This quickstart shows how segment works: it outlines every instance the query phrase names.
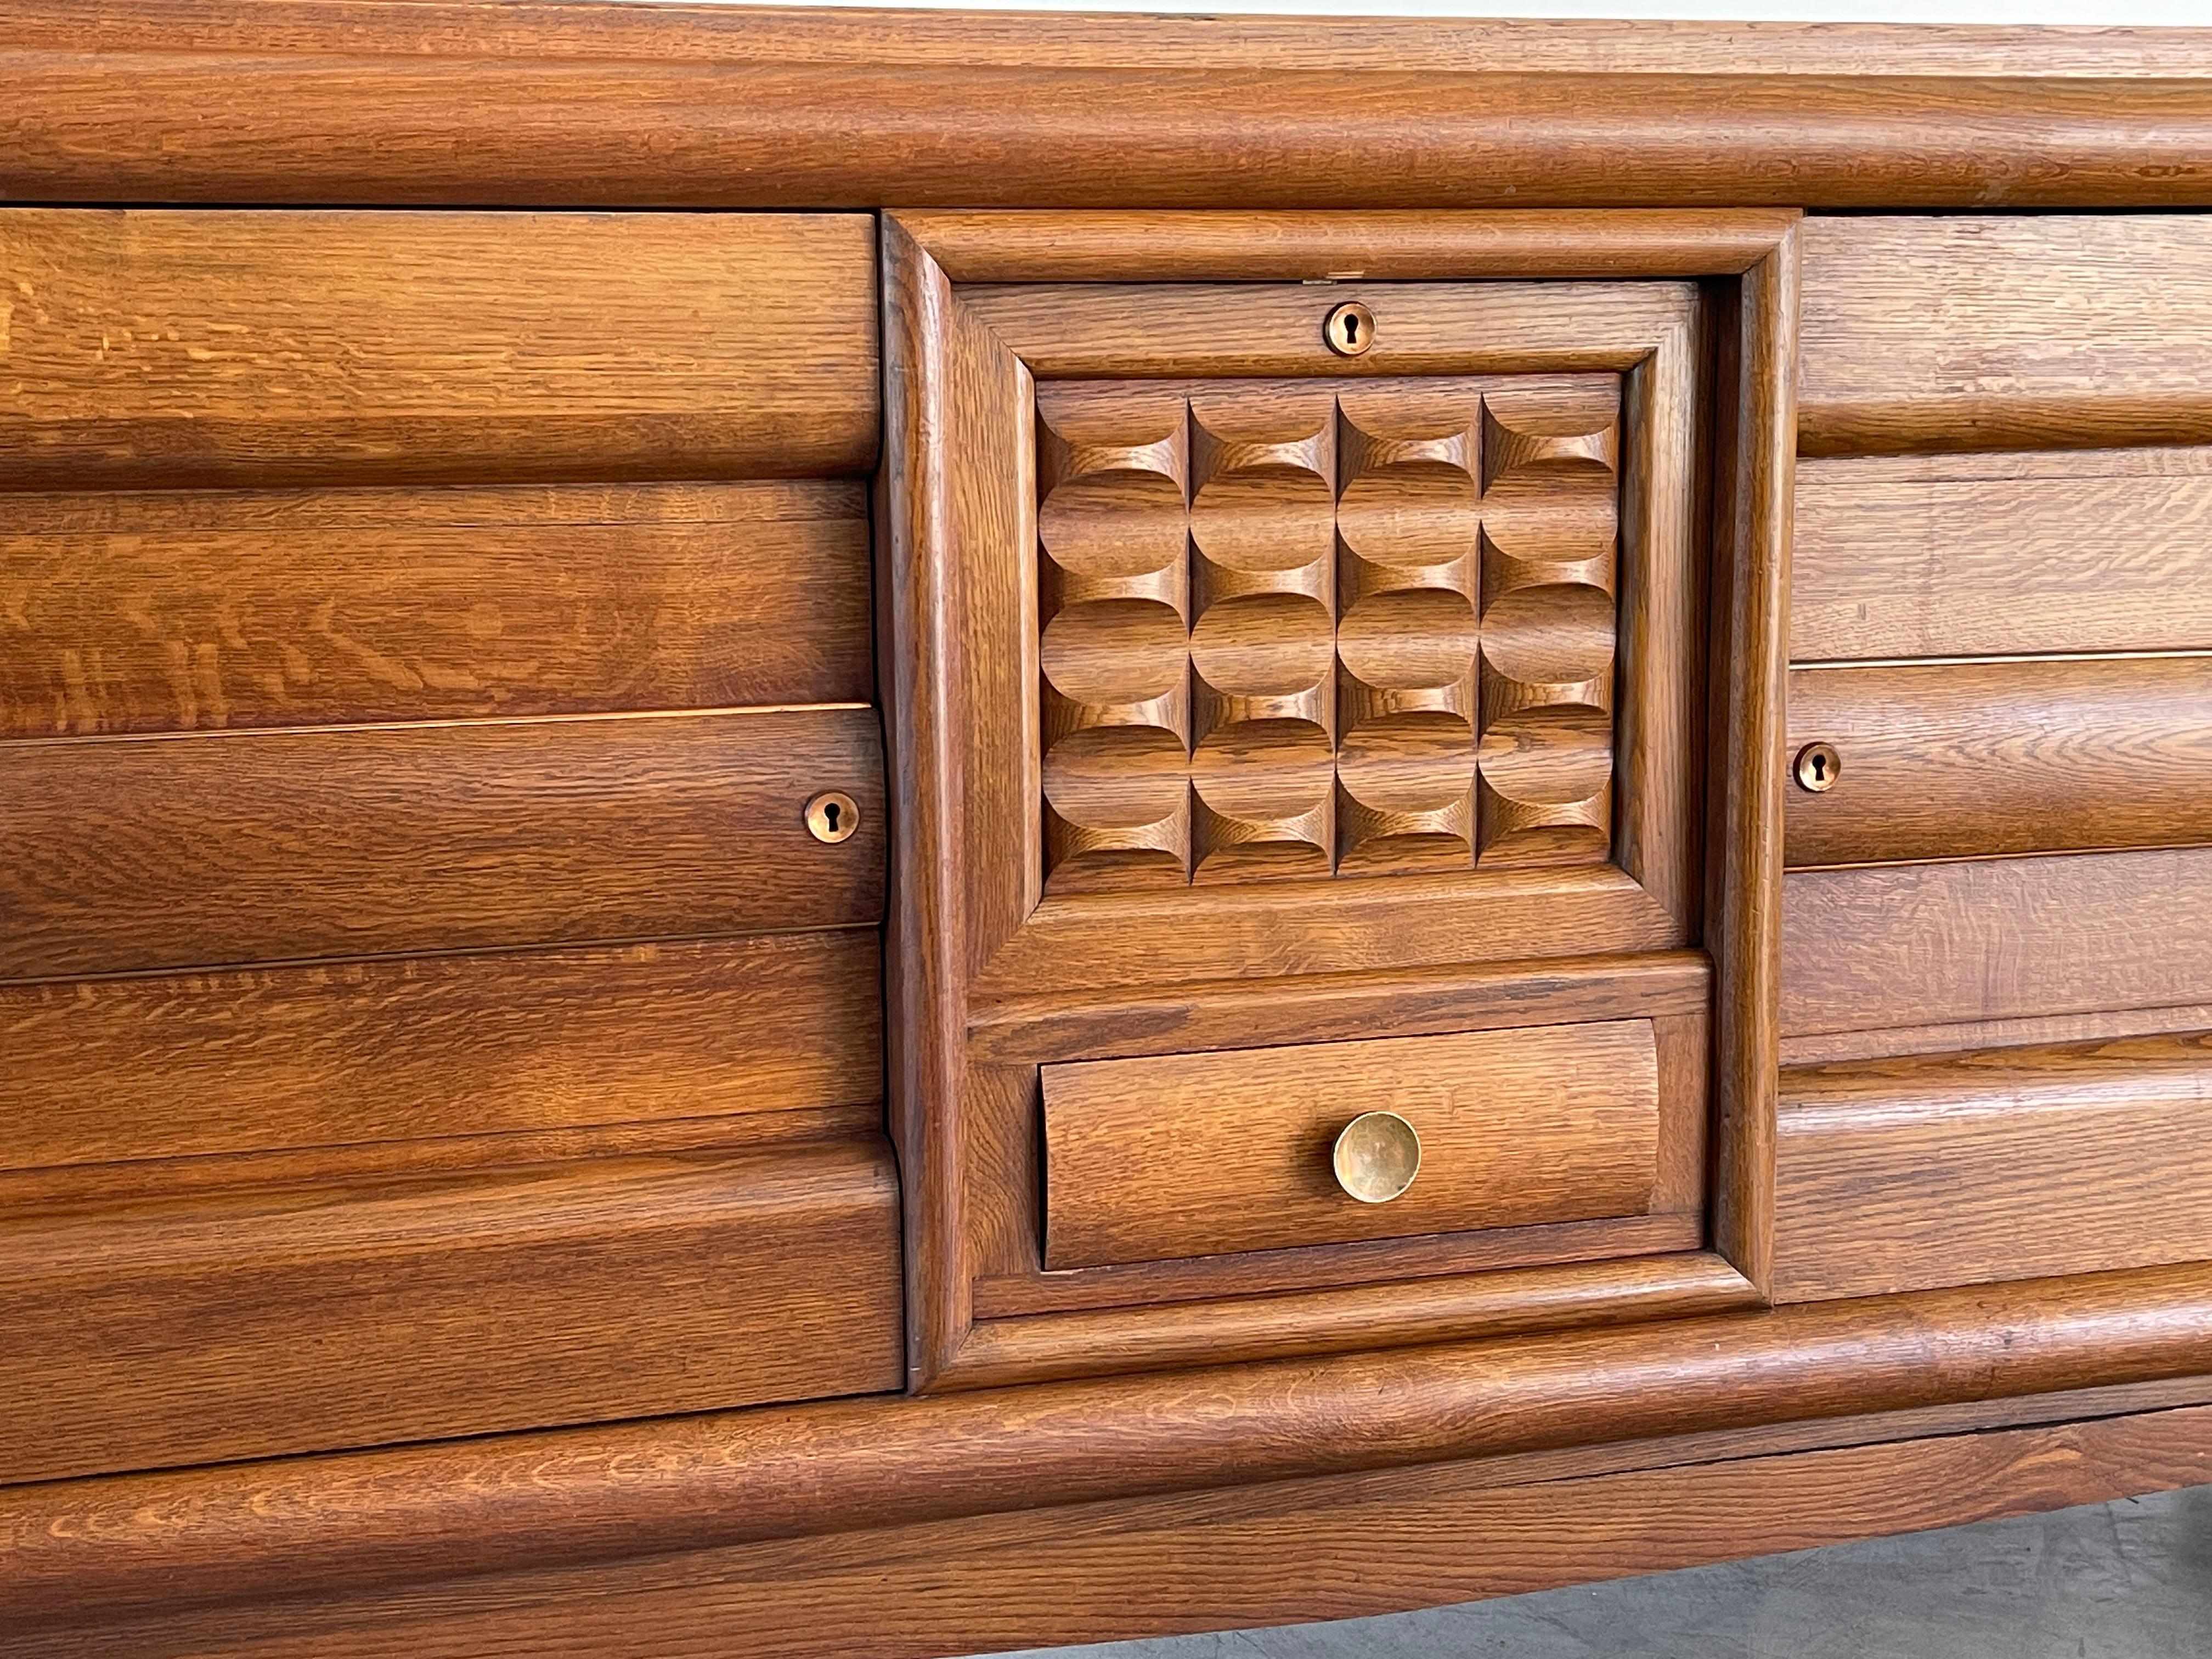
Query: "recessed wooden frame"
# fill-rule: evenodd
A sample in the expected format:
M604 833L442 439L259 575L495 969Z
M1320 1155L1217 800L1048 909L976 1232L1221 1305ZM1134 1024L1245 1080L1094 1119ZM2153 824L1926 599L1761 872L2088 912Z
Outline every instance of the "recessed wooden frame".
M1127 234L1079 284L1056 250L1052 213L886 215L883 235L888 425L883 495L884 682L893 741L892 1098L907 1189L910 1378L925 1389L1653 1316L1763 1301L1771 1251L1784 603L1794 410L1795 215L1694 214L1653 253L1648 217L1573 213L1571 240L1522 215L1428 216L1417 261L1371 284L1315 266L1361 233L1360 215L1311 215L1316 234L1255 236L1241 284L1186 283L1176 214L1125 215ZM1620 658L1634 666L1616 715L1620 787L1610 865L1106 895L1043 895L1037 809L1035 386L1043 380L1454 375L1600 371L1624 376ZM1673 1212L1511 1234L1460 1235L1044 1275L1040 1260L1037 1076L1041 1061L1527 1024L1532 994L1556 1022L1655 1015L1703 1117L1711 1088L1711 1170L1667 1182ZM1332 354L1317 324L1330 306L1360 296L1393 321L1364 356ZM1651 964L1671 961L1690 974L1657 1000ZM1218 258L1220 222L1198 227Z

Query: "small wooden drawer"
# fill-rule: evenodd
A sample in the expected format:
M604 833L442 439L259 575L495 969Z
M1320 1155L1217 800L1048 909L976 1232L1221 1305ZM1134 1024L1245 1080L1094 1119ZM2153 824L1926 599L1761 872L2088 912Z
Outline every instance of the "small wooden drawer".
M1660 1133L1658 1060L1650 1022L1631 1021L1046 1066L1042 1071L1047 1184L1046 1267L1057 1269L1643 1214L1656 1183ZM1337 1135L1361 1114L1388 1111L1406 1119L1421 1139L1419 1174L1399 1198L1374 1204L1352 1198L1335 1181L1331 1152Z

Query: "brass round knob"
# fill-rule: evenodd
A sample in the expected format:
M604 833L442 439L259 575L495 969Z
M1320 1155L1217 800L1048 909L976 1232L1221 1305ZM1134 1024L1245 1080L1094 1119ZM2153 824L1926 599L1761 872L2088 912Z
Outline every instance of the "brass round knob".
M829 844L842 843L857 832L860 823L860 808L850 795L840 791L829 791L817 795L807 803L805 812L805 823L811 834L818 841Z
M1325 338L1331 349L1341 356L1354 356L1365 354L1374 342L1376 325L1372 313L1367 306L1354 301L1339 305L1329 313L1324 325Z
M1816 742L1802 747L1795 759L1795 775L1799 786L1810 793L1824 793L1833 787L1840 777L1843 763L1839 752L1832 744L1826 742Z
M1407 1119L1389 1111L1374 1111L1356 1117L1337 1135L1333 1150L1333 1165L1338 1183L1348 1195L1364 1203L1384 1203L1401 1196L1412 1185L1420 1168L1421 1147L1418 1133Z

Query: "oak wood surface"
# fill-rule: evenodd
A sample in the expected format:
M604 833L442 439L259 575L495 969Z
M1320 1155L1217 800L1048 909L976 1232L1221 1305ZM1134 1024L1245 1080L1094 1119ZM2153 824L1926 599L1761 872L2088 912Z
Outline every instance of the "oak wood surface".
M162 483L794 476L864 471L873 460L878 403L869 220L847 216L736 216L9 210L0 213L0 271L13 291L8 394L0 409L0 488L80 488ZM757 331L773 313L775 349L760 349ZM234 110L259 101L233 92Z
M309 54L340 45L353 52L493 58L644 57L684 61L941 64L1072 64L1287 70L1431 67L1453 70L1795 75L1865 74L2169 78L2212 71L2212 46L2191 27L2094 27L1447 18L984 13L763 6L734 16L717 6L514 3L491 7L455 2L335 5L332 0L261 0L252 6L205 4L204 0L139 0L87 16L69 0L11 0L6 13L14 38L26 47L141 52L241 51L263 56Z
M994 1293L998 1282L981 1279L975 1288L979 1321L938 1389L998 1388L1111 1370L1122 1373L1261 1360L1299 1354L1340 1353L1717 1313L1759 1304L1759 1292L1720 1256L1701 1249L1700 1218L1682 1217L1671 1240L1654 1237L1650 1253L1638 1253L1630 1231L1661 1232L1649 1222L1613 1226L1589 1259L1396 1280L1375 1267L1366 1276L1347 1272L1342 1285L1315 1289L1310 1273L1288 1290L1221 1295L1218 1280L1186 1300L1054 1310L1009 1317Z
M462 1134L94 1164L79 1163L0 1170L0 1204L9 1215L57 1214L149 1198L288 1186L354 1185L403 1178L593 1160L743 1153L813 1141L848 1139L881 1132L880 1102L860 1105L807 1107L553 1128Z
M855 483L9 495L0 532L0 736L37 736L870 700L871 695L866 503Z
M2196 1004L2061 1015L2034 1016L1785 1036L1780 1048L1782 1065L1790 1066L1892 1058L1904 1055L2095 1041L2212 1030L2212 1004Z
M104 55L56 33L50 3L33 0L49 49L19 50L3 64L17 109L6 185L10 199L836 208L884 205L1286 208L1808 205L1826 207L2201 205L2212 191L2212 104L2166 34L1953 36L1930 53L1893 35L1607 33L1601 27L1437 24L1395 40L1279 23L1255 58L1243 21L1078 25L1073 52L1022 19L925 24L915 62L885 26L849 19L842 46L792 46L830 31L804 18L732 52L726 18L702 26L696 10L617 26L532 6L489 25L464 7L331 7L256 18L112 25L142 49ZM1753 72L1788 66L1797 39L1812 41L1807 74ZM1563 43L1522 60L1512 42ZM2106 61L2139 78L2088 78ZM1421 111L1418 143L1407 138L1406 110Z
M907 1355L910 1379L934 1375L954 1355L971 1322L964 1094L969 1085L966 983L980 938L995 940L1009 924L1006 901L991 902L988 879L971 875L964 829L971 816L1000 816L1007 800L1030 799L1026 743L1000 750L968 792L955 711L966 690L960 616L931 573L962 544L1014 550L1000 568L1023 568L1035 533L1025 514L1024 469L988 466L989 442L1025 454L1034 418L1020 365L961 313L944 272L892 216L883 223L882 325L885 368L884 462L878 492L884 575L878 583L880 683L891 761L887 791L896 805L886 933L889 1121L901 1161L907 1291ZM1013 904L1034 900L1032 836L1023 831L999 855L1020 851ZM1017 635L1028 634L1014 593Z
M2212 1035L2198 1033L1794 1068L1783 1073L1778 1182L1777 1296L1788 1300L1873 1295L1951 1284L2141 1266L2212 1256Z
M1786 720L1787 608L1791 566L1801 279L1800 229L1793 226L1735 287L1734 326L1717 331L1718 380L1732 390L1716 410L1712 455L1716 562L1707 659L1713 666L1708 734L1705 941L1716 961L1713 1238L1718 1250L1764 1293L1771 1266L1776 1046L1787 1025L1781 962L1784 923L1782 731Z
M2203 556L2207 524L2212 522L2212 449L2144 449L1932 456L1808 459L1798 465L1791 603L1791 655L1817 660L2212 648L2212 565Z
M436 1137L500 1135L872 1103L883 1098L878 945L872 932L852 929L734 940L422 958L0 987L0 1168L184 1158Z
M1042 1073L1046 1207L1044 1262L1051 1269L1350 1240L1639 1214L1650 1205L1660 1143L1658 1066L1649 1021L1621 1022L1047 1066ZM1363 1204L1340 1189L1330 1167L1330 1146L1346 1124L1367 1111L1397 1113L1420 1137L1420 1170L1409 1189L1386 1203Z
M1363 213L1097 210L1025 215L1019 211L903 211L899 216L956 283L1351 281L1418 281L1480 276L1487 279L1703 276L1732 263L1745 270L1764 257L1797 216L1796 210L1629 210L1573 212L1504 210L1474 213L1391 210Z
M2212 225L2195 216L1919 217L1875 216L1809 219L1803 227L1804 311L1799 366L1799 438L1805 453L2181 444L2212 441L2212 400L2203 390L2212 359L2212 278L2207 276Z
M2079 854L1792 872L1784 881L1781 966L1782 1028L1787 1036L2179 1006L2212 1000L2212 849L2178 849Z
M0 976L25 978L360 954L686 936L869 922L879 916L884 890L881 743L872 710L827 709L21 742L0 747L0 837L12 851L0 874ZM804 804L823 788L844 789L860 804L861 829L841 845L818 843L804 826Z
M889 1389L899 1377L896 1181L886 1146L874 1138L745 1158L607 1161L435 1181L216 1194L1 1223L0 1480L27 1480Z
M1543 1266L1606 1263L1693 1252L1705 1242L1704 1215L1676 1211L1636 1217L1248 1251L1231 1257L1137 1261L1064 1272L1042 1272L1036 1240L1025 1233L1021 1256L983 1261L972 1289L977 1319L1283 1295L1292 1291L1397 1283L1430 1278L1469 1276ZM1676 1102L1666 1102L1666 1118L1677 1117ZM1069 1322L1052 1328L1071 1332L1078 1328Z
M399 1583L957 1517L1360 1470L1533 1451L2203 1376L2212 1370L2212 1272L2191 1267L1968 1289L1439 1347L933 1397L824 1403L189 1471L0 1493L1 1606L20 1621Z
M1498 1486L1485 1478L1495 1465L1450 1466L1377 1482L1353 1477L1194 1497L1074 1507L1018 1517L929 1524L595 1568L525 1574L410 1593L136 1620L107 1631L33 1633L24 1651L33 1659L173 1659L218 1653L242 1659L393 1659L404 1654L454 1659L504 1647L562 1659L849 1656L890 1659L1370 1615L2032 1513L2199 1483L2212 1476L2212 1411L2185 1407L2072 1424L1797 1451Z
M1263 984L1231 981L1001 1002L975 1011L969 1039L979 1060L1037 1062L1202 1052L1230 1048L1444 1034L1455 1031L1693 1013L1710 1006L1711 961L1699 951L1591 957L1543 964L1513 963L1270 979Z
M1839 777L1826 792L1786 789L1785 859L1794 867L2089 849L2192 845L2212 842L2212 655L1864 666L1795 670L1789 678L1788 747L1793 754L1817 740L1832 744L1843 763Z
M954 285L927 244L929 213L886 216L890 471L884 493L895 623L884 626L903 823L915 828L894 858L917 905L892 978L916 1028L913 1065L894 1063L908 1195L916 1383L963 1386L962 1343L992 1344L975 1327L979 1293L1036 1315L1084 1312L1049 1298L1097 1273L1096 1311L1160 1295L1193 1301L1344 1285L1358 1244L1054 1274L1041 1273L1035 1060L1085 1057L1052 1048L1055 1005L1079 1016L1067 1040L1125 1043L1110 1023L1180 982L1397 974L1431 967L1493 973L1510 962L1540 977L1574 956L1675 952L1706 933L1703 859L1698 818L1709 734L1740 730L1747 751L1765 743L1759 728L1700 702L1704 457L1728 453L1743 503L1713 588L1739 609L1744 678L1729 696L1778 706L1789 464L1793 449L1786 381L1795 267L1786 220L1760 221L1771 252L1747 276L1744 218L1713 223L1711 272L1741 283L1394 285L1374 296L1435 337L1385 367L1446 373L1532 368L1535 349L1625 374L1637 430L1623 444L1621 618L1640 658L1680 672L1623 690L1623 868L1216 885L1171 895L1052 893L1037 901L1048 848L1034 805L1040 739L1054 707L1036 708L1042 653L1027 643L1059 592L1036 554L1059 532L1032 505L1089 441L1052 422L1079 389L1052 382L1062 374L1208 382L1275 370L1334 375L1328 392L1366 413L1388 387L1318 344L1320 295L1259 285ZM1368 1270L1432 1276L1580 1259L1602 1280L1602 1256L1692 1251L1704 1240L1698 1214L1675 1211L1628 1221L1501 1231L1512 1249L1464 1257L1465 1238L1394 1241ZM1750 882L1741 914L1754 929L1770 925L1780 834L1771 765L1753 754L1711 890ZM1005 238L995 275L1028 276L1053 216L962 216L962 258ZM1753 1141L1748 1162L1728 1130L1727 1179L1763 1181L1765 1139L1751 1121L1771 1108L1771 1060L1747 1052L1732 1099ZM1192 402L1193 480L1290 459L1239 448ZM1437 278L1490 276L1526 227L1466 221L1464 267L1435 266ZM1726 1040L1757 1045L1771 1030L1771 983L1752 986ZM1750 1193L1724 1206L1735 1244L1755 1261L1764 1201ZM1717 381L1703 369L1713 333L1733 331L1741 378ZM1664 1171L1670 1201L1705 1185L1686 1140ZM1707 430L1709 405L1748 392L1748 415L1725 439ZM1063 1369L1081 1355L1065 1334L1023 1360ZM1534 440L1504 421L1496 435L1506 465ZM1078 352L1055 356L1051 337L1061 326L1092 328ZM1285 1011L1267 1012L1278 1042L1310 1040ZM1590 215L1571 234L1600 247L1612 216ZM1156 246L1125 267L1147 277L1172 261ZM1669 1059L1670 1074L1688 1077L1702 1035ZM1624 258L1650 256L1623 221ZM1150 307L1115 319L1113 304L1133 298ZM1030 370L1048 431L1036 435ZM1224 1006L1220 1046L1239 1044ZM1030 1328L1075 1334L1073 1317Z
M1687 328L1697 296L1690 284L1657 282L1601 283L1181 284L1167 294L1144 283L1025 283L963 287L960 302L1041 378L1325 376L1356 380L1382 376L1620 372L1637 367L1669 331ZM1355 301L1368 304L1376 316L1372 346L1357 356L1340 356L1328 344L1322 325L1335 306Z

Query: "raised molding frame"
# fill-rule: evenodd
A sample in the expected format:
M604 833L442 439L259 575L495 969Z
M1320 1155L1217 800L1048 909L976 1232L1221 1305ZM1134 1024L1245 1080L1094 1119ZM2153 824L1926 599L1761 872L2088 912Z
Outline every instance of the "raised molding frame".
M891 1118L906 1186L909 1379L924 1391L1075 1375L1681 1315L1763 1303L1771 1267L1780 862L1781 720L1794 419L1796 215L1754 210L1740 214L1274 215L1250 235L1216 216L1145 214L886 214L882 232L887 432L878 517L883 673L892 762L894 897L890 945ZM1020 295L1024 282L1068 280L1072 246L1098 256L1091 283L1176 282L1235 267L1249 283L1340 278L1371 251L1397 282L1477 283L1541 271L1556 278L1705 279L1705 298L1680 324L1539 366L1627 369L1632 448L1650 440L1650 363L1711 416L1695 476L1710 489L1712 608L1703 940L1712 959L1712 1211L1703 1243L1643 1246L1600 1231L1536 1266L1443 1254L1376 1261L1366 1284L1301 1278L1295 1261L1276 1279L1195 1263L1176 1281L1073 1306L978 1307L997 1266L1017 1261L1039 1189L1030 1097L1042 1055L1092 1057L1054 1034L1056 996L1080 1004L1113 992L1079 979L1030 995L1051 953L993 977L1037 902L1034 878L996 879L969 848L1027 845L1014 802L1034 775L1024 732L977 725L976 702L1024 694L1025 654L975 645L999 634L973 605L1005 586L1006 550L1034 544L1030 452L1033 374L1143 372L1149 363L1112 331L1064 349ZM1319 345L1289 347L1239 337L1150 372L1330 372ZM1600 878L1537 872L1528 902L1588 908ZM1580 948L1664 950L1700 940L1677 901L1672 933ZM1480 985L1455 985L1447 1000L1462 1025L1500 1024ZM1585 1006L1602 1009L1611 975L1632 957L1603 957L1586 964ZM1188 1005L1255 997L1225 983L1182 988ZM1385 970L1468 970L1469 964L1417 956ZM998 1002L1011 996L1024 1012L1010 1030ZM987 273L991 283L968 290L953 271ZM1307 975L1359 964L1315 959ZM1455 1029L1445 1012L1419 1030Z

